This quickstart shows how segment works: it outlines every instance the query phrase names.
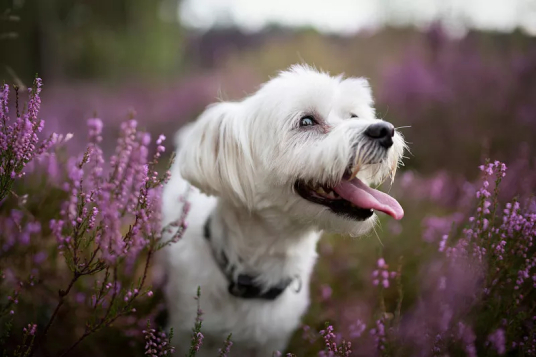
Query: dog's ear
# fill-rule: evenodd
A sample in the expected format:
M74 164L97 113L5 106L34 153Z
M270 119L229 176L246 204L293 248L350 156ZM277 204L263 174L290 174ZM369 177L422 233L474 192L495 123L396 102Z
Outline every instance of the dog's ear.
M240 118L239 103L222 102L210 105L194 124L187 131L180 135L179 165L181 174L185 179L205 193L230 199L236 204L245 205L249 207L253 207L253 168L248 137L245 133L246 122Z

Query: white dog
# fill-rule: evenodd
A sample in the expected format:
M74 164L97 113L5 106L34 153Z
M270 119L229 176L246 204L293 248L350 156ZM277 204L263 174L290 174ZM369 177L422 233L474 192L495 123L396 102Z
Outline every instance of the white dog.
M164 288L170 319L170 326L174 328L180 356L188 350L196 315L196 302L193 297L200 285L204 340L199 355L215 356L230 332L234 343L231 353L236 356L272 356L273 351L283 351L309 305L309 280L317 257L316 246L323 230L357 236L370 230L376 221L374 211L383 212L397 219L403 218L403 210L395 199L368 186L378 184L395 173L405 147L404 141L391 124L376 118L369 83L363 78L332 77L306 66L296 65L266 83L254 94L238 102L221 102L209 106L196 122L182 129L178 135L178 158L173 166L171 179L164 191L163 201L164 226L178 219L183 209L180 197L187 192L191 208L188 218L188 228L181 240L165 249L162 259L167 281Z

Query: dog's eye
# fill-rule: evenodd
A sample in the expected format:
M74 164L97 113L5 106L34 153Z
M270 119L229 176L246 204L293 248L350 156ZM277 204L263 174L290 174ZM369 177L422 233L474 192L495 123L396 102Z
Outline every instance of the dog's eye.
M351 113L351 118L358 118L358 115Z
M314 117L310 115L306 116L305 116L300 119L300 127L311 126L317 125L318 124Z

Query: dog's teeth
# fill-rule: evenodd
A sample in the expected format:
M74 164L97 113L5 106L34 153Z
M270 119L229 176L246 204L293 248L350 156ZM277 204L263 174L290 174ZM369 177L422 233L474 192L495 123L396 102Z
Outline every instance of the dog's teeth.
M322 194L326 194L326 193L322 187L321 186L318 190L317 188L317 192Z

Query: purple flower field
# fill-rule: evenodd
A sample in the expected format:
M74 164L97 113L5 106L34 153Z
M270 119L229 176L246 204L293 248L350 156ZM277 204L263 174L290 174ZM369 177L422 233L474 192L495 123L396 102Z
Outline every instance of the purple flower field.
M405 55L379 68L374 79L379 114L396 124L408 139L411 153L388 191L402 203L407 216L400 222L383 217L372 235L356 238L327 235L319 244L319 259L311 286L312 303L301 328L294 336L288 351L273 351L276 356L536 356L536 167L534 163L536 123L536 44L533 39L519 48L493 52L474 34L458 40L449 39L439 27L432 27ZM167 167L172 159L172 132L195 115L217 96L219 82L232 82L230 93L239 96L264 78L245 69L224 77L225 67L204 75L193 74L165 87L125 85L121 90L107 91L93 85L55 85L50 88L37 77L29 90L6 84L0 90L0 351L7 356L162 356L174 354L173 332L161 324L164 307L158 285L153 283L153 263L159 249L180 239L189 222L187 205L180 220L171 224L180 229L174 238L163 243L160 222L160 191L168 176ZM198 306L197 318L192 324L191 357L203 347L203 306ZM220 356L232 356L232 335L221 343ZM246 61L237 54L231 61Z

